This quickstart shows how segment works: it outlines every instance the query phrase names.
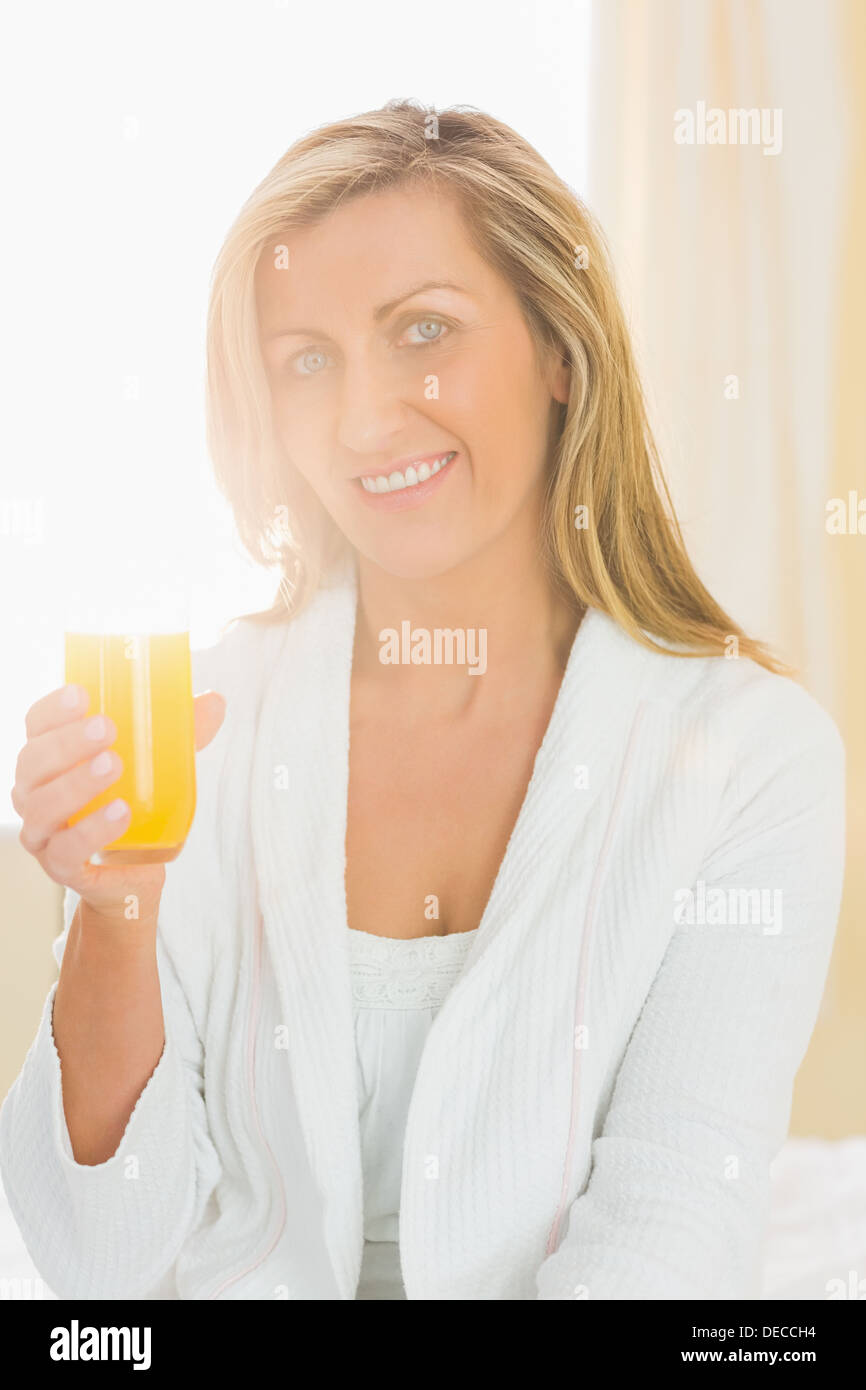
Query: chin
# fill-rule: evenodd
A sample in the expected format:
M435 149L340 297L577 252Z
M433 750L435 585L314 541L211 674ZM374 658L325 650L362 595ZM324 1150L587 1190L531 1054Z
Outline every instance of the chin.
M355 549L367 560L385 573L397 579L411 581L430 581L447 574L461 565L469 556L467 552L458 551L454 548L453 539L449 537L443 544L424 546L417 543L396 547L377 547L354 541Z

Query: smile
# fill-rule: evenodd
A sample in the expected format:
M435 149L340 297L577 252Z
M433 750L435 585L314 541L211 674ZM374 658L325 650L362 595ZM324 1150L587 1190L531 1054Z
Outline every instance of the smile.
M440 456L434 456L387 474L365 475L353 480L353 484L358 487L358 498L366 505L380 511L400 511L420 506L445 483L459 463L459 451L451 451Z
M454 458L457 451L452 451L434 459L431 463L423 462L416 468L410 465L404 471L396 470L389 474L382 474L375 476L362 476L360 480L365 490L369 492L384 493L393 492L416 486L426 481Z

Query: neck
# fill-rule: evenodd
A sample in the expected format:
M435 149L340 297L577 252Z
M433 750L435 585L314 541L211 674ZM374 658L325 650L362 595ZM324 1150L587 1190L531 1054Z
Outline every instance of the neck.
M486 698L482 692L518 691L546 683L564 671L581 615L577 603L569 603L554 586L542 562L539 545L515 547L510 537L494 545L446 573L427 579L405 579L391 575L361 555L358 559L358 603L353 673L366 683L380 685L385 692L420 709L433 704L439 713L460 712ZM437 628L464 633L467 652L487 651L484 674L470 675L468 664L448 664L447 657L416 664L406 661L406 637L417 652L419 636L429 632L431 645ZM397 635L396 665L383 662L386 629Z

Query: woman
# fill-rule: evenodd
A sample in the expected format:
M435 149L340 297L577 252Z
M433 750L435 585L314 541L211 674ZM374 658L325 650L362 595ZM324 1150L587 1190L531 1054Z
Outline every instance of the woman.
M758 1297L770 1163L786 1136L793 1081L815 1021L831 951L842 877L842 748L833 722L710 598L690 565L660 480L628 337L598 230L571 192L527 143L488 115L394 104L311 133L291 148L243 207L217 262L209 316L209 441L217 472L251 551L282 569L275 608L239 621L215 648L195 655L197 740L201 753L197 817L182 856L167 868L95 867L86 861L125 827L124 807L65 824L94 793L89 755L112 744L67 687L32 706L14 790L24 844L67 891L60 978L0 1120L3 1183L33 1259L54 1292L66 1297L569 1299ZM100 791L119 775L115 754L94 782Z

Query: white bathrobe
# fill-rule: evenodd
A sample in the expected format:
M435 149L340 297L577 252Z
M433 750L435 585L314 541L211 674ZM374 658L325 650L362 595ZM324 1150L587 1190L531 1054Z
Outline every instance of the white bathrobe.
M644 649L601 612L590 609L579 630L523 805L464 969L435 1020L420 1062L405 1131L399 1236L408 1299L608 1299L757 1298L771 1162L787 1135L793 1081L816 1021L833 942L843 876L843 748L834 722L802 688L743 659L685 659ZM353 573L325 588L294 622L270 629L242 621L217 646L194 655L194 687L226 694L226 724L198 760L198 808L187 846L167 871L157 946L167 1042L114 1155L95 1167L74 1162L65 1125L49 992L38 1033L0 1114L0 1165L10 1204L34 1263L53 1292L65 1298L354 1299L363 1249L362 1181L344 883L350 684L357 584ZM66 893L67 930L77 899Z

